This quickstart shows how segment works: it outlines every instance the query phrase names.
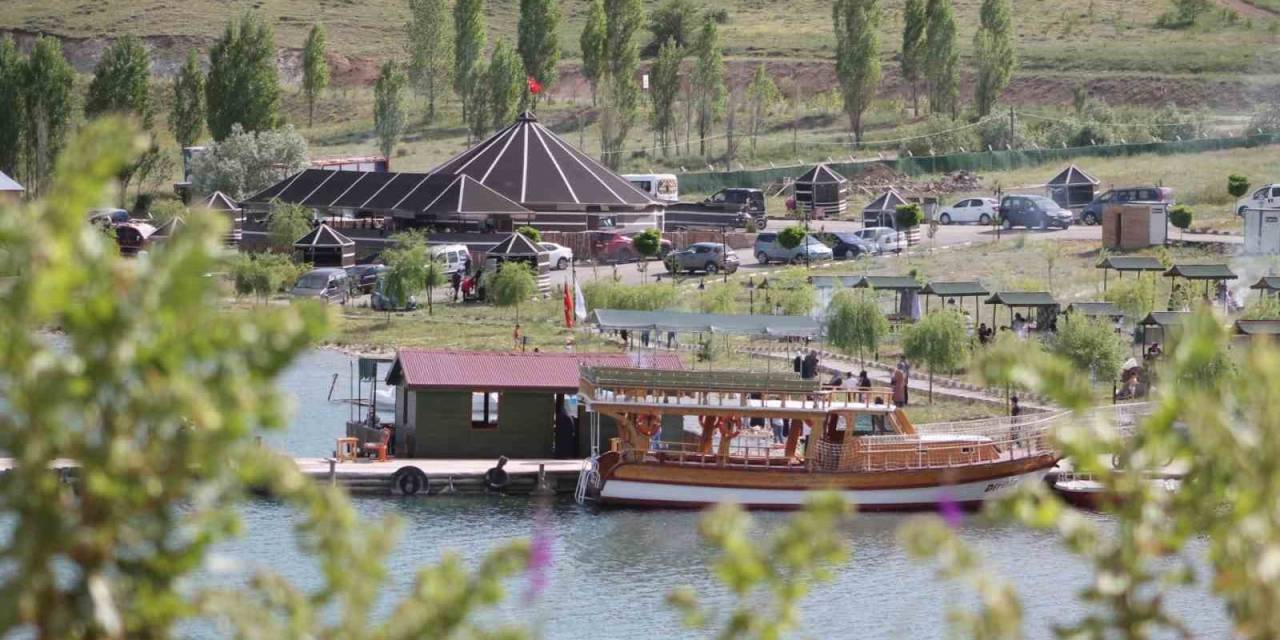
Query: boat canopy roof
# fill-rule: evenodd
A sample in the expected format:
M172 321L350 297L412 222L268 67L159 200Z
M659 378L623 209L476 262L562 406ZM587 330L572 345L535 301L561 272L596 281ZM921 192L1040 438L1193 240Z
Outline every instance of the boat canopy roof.
M645 311L606 309L598 309L593 312L592 321L603 330L631 330L673 331L687 333L717 333L752 336L799 337L817 337L821 332L820 324L812 318L805 316L748 315L720 314L672 311Z
M821 391L821 383L816 379L807 380L798 378L793 374L777 372L769 373L734 371L692 371L662 370L643 368L583 367L581 380L597 387L609 387L679 389L692 391L764 393L792 393L796 394L815 393Z

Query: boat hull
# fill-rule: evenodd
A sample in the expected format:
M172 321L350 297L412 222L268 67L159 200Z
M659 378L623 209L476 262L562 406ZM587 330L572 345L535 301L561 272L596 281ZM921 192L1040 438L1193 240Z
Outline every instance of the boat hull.
M972 468L940 470L845 473L812 473L800 471L743 471L728 473L720 469L691 470L687 468L662 472L661 465L623 464L606 476L598 495L601 505L679 508L693 508L722 503L733 503L755 509L793 509L802 507L814 490L835 490L860 511L897 511L930 510L945 503L972 508L1010 493L1023 483L1042 481L1054 461L1047 457L1042 460L1013 464L976 465ZM700 483L697 475L706 476Z

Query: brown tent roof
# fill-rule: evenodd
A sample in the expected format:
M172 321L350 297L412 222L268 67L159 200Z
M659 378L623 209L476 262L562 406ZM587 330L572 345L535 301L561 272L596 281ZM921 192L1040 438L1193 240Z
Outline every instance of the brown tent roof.
M1070 186L1093 185L1100 184L1098 180L1085 172L1075 165L1071 164L1065 169L1047 183L1047 186Z
M499 256L518 257L538 256L547 252L539 247L523 234L517 232L512 234L485 254L489 257Z
M530 208L567 205L621 207L642 209L658 205L628 181L569 144L540 123L532 113L524 112L509 126L450 160L432 170L431 174L452 174L465 175L510 199Z
M345 247L354 246L355 242L323 222L294 243L295 248L312 247Z
M832 170L824 163L820 163L794 181L798 184L840 184L848 182L847 178Z
M529 214L525 208L468 177L440 174L339 171L322 169L306 169L247 198L245 204L265 206L277 200L319 209L344 209L387 212L404 217L412 217L422 214L445 216L460 214Z

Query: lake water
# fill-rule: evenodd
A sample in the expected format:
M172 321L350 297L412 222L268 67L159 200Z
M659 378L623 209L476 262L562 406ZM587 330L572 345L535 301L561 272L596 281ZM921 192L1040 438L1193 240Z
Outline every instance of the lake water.
M552 562L547 588L537 597L527 602L528 579L513 579L507 602L493 618L534 625L545 638L657 638L697 636L681 627L679 617L663 603L665 595L677 585L692 585L711 604L731 602L727 594L712 578L706 564L713 556L697 537L697 512L616 510L594 513L564 498L542 503L516 497L417 497L412 498L354 497L358 511L373 519L394 513L404 523L399 544L390 554L386 604L406 592L417 569L451 550L473 560L506 541L531 537L537 526L550 541ZM974 602L964 588L936 579L932 566L912 563L897 543L895 531L907 516L861 513L842 529L852 549L852 558L832 582L818 586L802 604L803 637L947 638L947 608ZM994 569L1014 583L1023 601L1028 638L1050 638L1052 623L1075 620L1084 613L1074 594L1089 581L1088 566L1064 550L1051 534L967 517L959 532ZM279 382L295 401L295 416L288 431L267 435L268 443L298 456L326 456L343 429L347 406L325 400L333 373L341 374L334 397L347 397L348 356L332 351L313 351L302 358ZM223 546L219 552L248 564L266 566L303 585L316 583L319 571L294 547L290 512L276 503L255 502L244 507L245 537ZM1171 595L1172 610L1179 612L1198 638L1229 637L1229 624L1219 602L1200 590L1182 590ZM788 515L760 512L753 533L763 538Z

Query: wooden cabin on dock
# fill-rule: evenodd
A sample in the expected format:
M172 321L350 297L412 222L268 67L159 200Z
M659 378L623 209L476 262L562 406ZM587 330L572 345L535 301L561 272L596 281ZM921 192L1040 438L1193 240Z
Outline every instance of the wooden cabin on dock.
M597 353L535 353L399 349L385 382L395 388L395 424L398 456L409 458L581 458L589 454L590 439L578 430L580 409L577 400L581 366L643 366L658 369L683 369L677 354Z

